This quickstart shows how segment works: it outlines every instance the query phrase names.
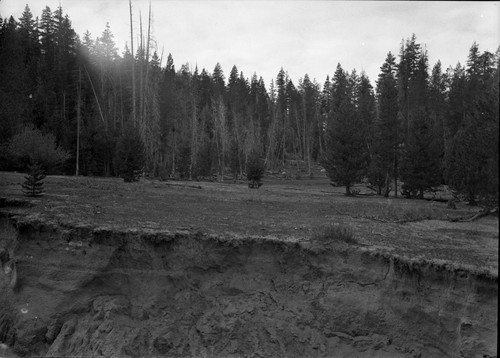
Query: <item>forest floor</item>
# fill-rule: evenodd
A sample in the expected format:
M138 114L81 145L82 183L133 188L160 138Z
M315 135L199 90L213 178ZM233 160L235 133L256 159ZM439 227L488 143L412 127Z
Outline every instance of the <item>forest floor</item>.
M138 183L125 183L119 178L48 176L45 180L45 193L42 197L28 199L21 194L22 173L0 172L0 196L10 200L23 200L33 203L30 207L9 208L10 213L18 211L44 221L73 226L88 225L116 230L145 230L160 231L193 230L218 236L237 237L266 237L283 240L306 241L329 226L342 225L350 227L360 245L372 250L417 261L424 261L468 270L485 272L498 277L498 216L488 216L472 222L451 222L453 218L472 216L481 209L458 202L456 209L449 209L444 202L364 195L349 197L344 195L345 187L332 187L324 174L314 178L287 180L274 175L265 177L261 189L249 189L246 181L212 182L182 181L165 181L143 178ZM374 193L360 185L355 188L362 194Z

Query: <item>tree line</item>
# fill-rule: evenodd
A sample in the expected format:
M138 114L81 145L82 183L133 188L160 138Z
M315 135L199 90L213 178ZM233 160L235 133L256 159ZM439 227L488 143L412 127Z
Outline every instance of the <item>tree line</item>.
M259 157L267 171L276 172L293 163L301 162L311 174L314 163L322 164L334 184L346 186L346 194L351 195L353 184L364 181L380 195L398 194L422 198L425 192L447 183L470 202L489 200L498 201L498 94L500 53L481 52L477 43L471 45L466 64L444 69L439 61L431 67L425 45L418 43L415 35L402 41L399 54L388 53L373 87L365 72L345 71L340 64L321 86L306 74L295 84L282 67L269 86L254 73L249 79L233 65L227 79L218 62L212 72L185 64L176 69L171 53L164 57L150 39L150 20L143 26L141 17L139 34L134 34L131 26L131 41L119 55L109 24L96 39L88 31L80 38L75 32L68 17L59 6L54 12L47 6L36 19L27 5L21 17L0 19L0 170L22 170L27 164L14 155L12 145L28 128L51 136L56 144L68 152L69 159L51 171L72 174L108 176L119 175L124 162L133 161L152 176L191 179L213 177L224 181L224 176L243 177L249 164Z

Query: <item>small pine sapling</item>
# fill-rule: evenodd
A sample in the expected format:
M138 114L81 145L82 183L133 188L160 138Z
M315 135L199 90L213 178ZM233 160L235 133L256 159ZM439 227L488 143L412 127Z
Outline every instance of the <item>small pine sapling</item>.
M40 196L44 192L43 183L43 179L47 176L44 173L43 169L38 163L33 163L28 166L28 174L25 176L25 180L22 184L23 194L26 196L32 196L30 197Z
M264 164L260 156L260 152L254 151L249 156L247 161L246 170L247 178L249 182L248 184L249 188L254 188L258 189L262 184L261 180L264 173Z

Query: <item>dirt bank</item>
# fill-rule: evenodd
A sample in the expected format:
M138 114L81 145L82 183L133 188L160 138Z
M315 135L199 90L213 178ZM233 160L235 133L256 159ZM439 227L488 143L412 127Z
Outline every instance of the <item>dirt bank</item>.
M80 356L267 357L330 357L491 357L496 355L497 331L498 277L488 273L472 272L380 254L365 247L339 244L326 248L308 241L292 242L253 237L233 238L214 236L195 231L111 230L102 227L72 226L40 222L19 215L2 218L0 246L2 270L0 274L0 339L15 355Z

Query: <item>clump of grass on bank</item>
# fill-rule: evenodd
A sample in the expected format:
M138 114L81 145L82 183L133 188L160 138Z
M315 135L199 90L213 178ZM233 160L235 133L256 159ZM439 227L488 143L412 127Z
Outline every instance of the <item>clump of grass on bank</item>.
M343 225L329 225L327 226L323 226L317 229L313 234L311 238L311 241L323 247L328 248L333 244L344 243L352 245L355 245L359 243L354 234L353 230L349 226Z

